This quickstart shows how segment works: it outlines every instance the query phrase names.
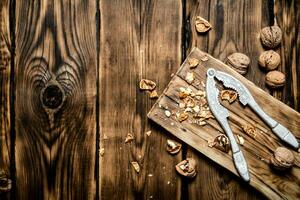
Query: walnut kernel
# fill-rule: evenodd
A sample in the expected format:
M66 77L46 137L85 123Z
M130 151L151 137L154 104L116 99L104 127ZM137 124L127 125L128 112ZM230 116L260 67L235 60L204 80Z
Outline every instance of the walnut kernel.
M199 62L200 61L196 58L189 58L188 61L190 68L194 68L198 66Z
M133 161L131 163L135 171L138 173L140 172L140 167L138 163L139 162Z
M245 133L254 139L256 138L257 132L256 128L250 125L243 125L242 128Z
M234 102L237 98L238 95L237 92L236 92L232 90L222 90L220 94L221 100L227 100L230 104Z
M156 87L156 83L150 80L146 79L141 79L139 85L140 89L143 90L154 90Z
M226 153L228 153L230 149L230 145L229 140L227 136L223 134L221 134L217 136L214 140L214 141L209 143L208 146L210 147L214 147Z

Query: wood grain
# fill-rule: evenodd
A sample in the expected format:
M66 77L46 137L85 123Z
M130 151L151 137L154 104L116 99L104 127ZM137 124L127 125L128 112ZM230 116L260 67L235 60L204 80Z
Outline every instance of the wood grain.
M250 184L271 199L296 199L300 197L299 189L300 171L299 154L294 151L297 161L296 165L290 172L283 174L278 173L269 167L269 159L275 149L279 146L284 146L284 145L249 107L244 107L236 101L234 104L222 103L230 112L229 122L234 133L240 135L245 138L245 143L241 148L246 158L251 176ZM163 107L168 107L171 111L176 113L179 109L178 104L180 101L178 96L179 88L189 86L184 79L187 72L191 71L187 62L185 62L170 83L158 101L150 112L149 117L161 125L173 134L211 159L236 174L237 174L232 161L231 155L222 152L214 148L208 147L208 141L212 140L223 130L214 119L210 119L207 126L200 126L189 123L188 120L181 123L172 117L170 118L165 117L163 109L159 108L159 103ZM247 87L258 103L270 116L281 123L294 133L297 138L300 139L300 122L299 120L300 114L295 111L257 87L252 83L221 62L209 56L209 60L200 64L194 71L196 75L196 79L190 88L195 91L204 89L201 85L195 84L200 81L205 81L206 74L206 70L210 67L229 73L238 79ZM241 127L246 124L254 126L258 131L257 137L253 139L243 132ZM191 52L190 57L196 58L200 60L206 54L196 49ZM218 198L216 195L210 198ZM230 192L234 192L231 188Z
M16 181L16 199L95 199L96 188L95 161L97 156L96 151L96 86L97 66L96 35L96 2L91 0L87 1L69 1L65 0L55 1L39 0L41 1L16 1L16 24L15 35L16 39L15 72L15 85L16 89L15 110L15 123L16 136L15 145Z
M155 101L150 99L147 93L139 90L138 86L140 79L144 78L156 81L159 94L171 78L170 74L177 69L181 61L181 38L182 6L180 0L154 1L134 1L100 0L101 21L100 36L100 67L100 112L101 148L104 148L104 154L100 160L100 199L169 199L171 194L173 199L180 199L181 193L181 181L175 170L175 166L181 159L181 153L175 156L169 155L166 151L166 140L172 135L147 119L147 113ZM130 143L124 143L127 133L133 133L135 140ZM141 170L138 174L131 165L131 161L138 161ZM145 134L148 130L152 131L150 137Z
M225 61L227 56L235 52L242 52L250 57L251 63L246 77L258 86L267 90L264 83L264 73L258 68L257 59L259 55L263 50L262 46L259 39L259 32L261 28L267 25L269 21L268 1L226 1L204 0L194 0L192 1L187 1L187 8L186 15L190 33L188 39L187 53L189 53L195 46L219 59ZM192 149L188 149L187 157L195 157L201 167L199 172L200 177L190 184L189 189L189 196L198 199L204 196L211 198L240 199L262 199L263 197L248 187L233 176L225 172L221 167L216 167L214 163L210 162L206 158L202 157ZM205 17L212 25L212 29L206 34L200 34L195 31L194 21L197 16Z
M11 44L9 24L10 20L9 13L9 0L4 0L0 2L0 100L1 98L0 105L0 174L1 178L0 179L0 199L8 197L7 193L10 189L11 185L7 179L11 177L10 174L10 127L11 127L10 120L10 98L11 100L10 91L10 82L11 70L10 66L11 56Z
M282 99L285 103L299 111L300 109L300 78L299 80L300 72L300 37L299 33L300 13L299 14L300 5L299 1L275 1L274 12L276 18L279 26L281 27L283 33L282 42L280 48L281 61L280 70L284 72L287 80L284 89Z

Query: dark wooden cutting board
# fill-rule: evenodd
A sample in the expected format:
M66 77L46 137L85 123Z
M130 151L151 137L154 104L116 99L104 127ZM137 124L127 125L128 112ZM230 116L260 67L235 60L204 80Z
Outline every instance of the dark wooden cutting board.
M286 105L259 88L225 64L195 47L189 55L178 71L173 77L169 84L150 111L148 117L163 127L184 142L197 150L218 164L238 175L233 163L231 153L225 153L217 149L208 146L208 142L212 140L223 131L215 119L209 119L207 125L201 126L191 123L187 120L180 122L173 116L169 117L166 116L164 107L173 112L180 111L178 104L180 101L178 95L179 87L190 87L193 91L204 90L204 86L198 83L206 82L206 72L209 67L214 68L232 75L242 82L249 90L257 102L263 109L267 113L274 119L288 128L296 136L299 141L300 137L300 114ZM248 164L251 181L248 183L271 199L300 199L300 157L299 152L292 150L296 158L296 164L290 171L284 172L279 172L270 167L269 160L275 150L279 146L286 146L274 135L269 127L248 107L244 107L237 101L231 104L225 102L221 102L230 112L229 122L234 134L242 136L245 140L244 146L239 146L243 152ZM251 137L242 130L242 125L250 125L256 128L257 134L255 138ZM195 81L190 85L185 81L186 73L194 70L195 76ZM194 69L190 69L188 62L188 58L197 58L201 63ZM200 59L204 57L208 57L205 62Z

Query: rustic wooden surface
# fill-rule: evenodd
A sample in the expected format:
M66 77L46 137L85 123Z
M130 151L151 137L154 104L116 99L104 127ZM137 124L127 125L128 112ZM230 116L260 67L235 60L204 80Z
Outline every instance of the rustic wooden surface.
M299 74L299 1L276 1L273 10L273 0L264 1L242 0L219 1L215 0L168 0L162 1L138 0L110 1L106 0L70 1L63 0L52 2L44 0L32 1L2 0L0 4L1 14L0 58L4 59L6 67L0 69L0 93L1 97L0 112L0 168L10 175L13 181L12 197L60 198L67 199L72 198L120 199L124 198L133 199L174 199L260 199L265 198L252 188L243 183L236 177L186 145L178 156L170 156L165 152L166 139L173 136L146 118L146 114L154 103L147 94L139 91L137 85L141 78L153 79L158 85L159 95L171 79L170 75L175 72L193 47L198 47L223 61L228 54L237 51L246 53L252 60L251 67L246 77L258 86L299 111L300 107L299 98L300 89ZM271 92L264 85L264 73L258 69L256 58L263 50L259 41L258 32L263 26L274 24L274 14L283 31L283 43L276 51L281 54L282 63L279 68L287 74L287 83L283 91ZM52 123L42 104L39 95L45 86L45 81L49 76L48 72L55 78L60 73L61 90L69 92L62 106L58 108ZM178 176L174 169L174 164L187 157L194 157L200 166L197 178L191 182ZM198 14L211 22L213 28L208 34L200 35L195 32L194 19ZM141 163L141 173L135 174L130 163L133 159ZM136 140L126 146L124 142L127 132L133 132ZM100 144L104 151L103 157L99 156ZM153 131L149 137L144 135L147 130ZM0 197L9 197L9 193L4 193ZM55 103L56 98L49 98Z
M6 178L10 178L10 146L10 126L11 128L10 119L10 98L11 100L10 91L10 80L11 70L10 66L11 48L10 32L9 27L9 0L4 0L0 2L0 100L1 98L0 105L0 172L4 179L0 178L0 198L9 198L9 193L7 193L8 189L7 184L8 183Z
M100 199L135 199L168 199L171 193L175 199L179 199L181 195L181 181L173 168L181 159L181 154L172 157L166 153L165 148L166 140L170 135L155 124L147 120L147 113L155 101L149 99L148 94L139 90L138 85L140 79L145 78L151 79L158 84L158 92L161 93L171 78L171 73L177 69L181 62L181 16L182 6L180 1L120 1L102 0L100 4L101 21L100 44L100 117L101 145L104 150L104 154L100 161ZM124 144L125 138L128 133L132 133L135 139L132 143ZM141 173L136 173L131 164L132 161L137 161L141 169ZM151 131L151 135L147 136L146 131Z
M216 120L212 119L208 120L208 125L202 126L191 124L189 119L181 123L173 115L169 118L165 116L164 109L166 106L173 114L181 110L178 106L180 102L178 95L180 87L190 87L196 93L197 90L206 90L203 86L197 83L205 80L207 69L211 67L229 73L238 79L247 87L258 103L271 117L285 126L299 139L300 137L300 114L286 105L271 96L240 75L229 67L210 56L208 61L200 62L199 66L194 70L190 68L188 62L184 62L182 66L173 78L162 95L148 115L150 118L173 134L211 159L236 174L231 156L214 148L208 147L208 142L213 140L220 132L225 133ZM289 173L281 174L269 168L269 159L276 148L283 145L273 133L270 128L248 107L244 107L237 102L230 104L221 102L230 112L229 122L234 134L243 136L246 142L241 148L246 159L250 173L250 184L271 199L298 199L300 196L300 187L299 183L300 179L300 163L296 162L296 167ZM258 133L255 139L250 137L240 128L244 125L249 125L253 126L257 129ZM196 58L199 60L207 54L195 48L187 58ZM190 85L184 80L187 73L192 71L195 73L195 81ZM300 161L300 156L298 152L294 151L295 159Z
M16 1L15 9L16 17L15 40L16 45L15 58L15 150L16 182L15 195L17 199L94 199L96 195L96 134L97 53L96 46L96 1L49 1L43 0L34 2Z

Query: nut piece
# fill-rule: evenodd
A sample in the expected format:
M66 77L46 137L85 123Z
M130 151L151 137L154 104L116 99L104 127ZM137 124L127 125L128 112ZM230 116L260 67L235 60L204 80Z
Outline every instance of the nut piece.
M292 152L286 148L282 147L279 147L275 150L274 154L270 159L271 164L277 169L280 170L284 170L288 169L292 167L295 161L295 158Z
M214 147L226 153L228 153L230 149L230 145L229 140L227 136L223 134L221 134L217 136L214 140L214 141L209 143L208 146L210 147Z
M139 162L133 161L131 163L136 172L139 173L140 171L140 167L138 163Z
M139 84L140 89L143 90L154 90L156 86L155 82L152 81L147 79L141 79L140 83Z
M269 71L272 70L276 69L280 63L281 59L280 60L280 55L276 52L272 50L270 50L262 53L259 57L258 62L260 66L264 69Z
M181 149L182 145L181 144L176 142L176 141L168 139L167 141L167 145L166 149L169 153L173 155L178 153Z
M276 89L274 88L279 88L285 85L285 74L279 71L271 71L267 73L265 79L266 84L270 87Z
M196 68L198 66L199 62L200 61L196 58L189 58L188 61L190 68Z
M134 140L134 136L130 133L128 133L125 139L125 143L128 143Z
M104 148L100 148L99 152L101 157L104 155L105 151L105 149Z
M155 99L158 98L158 95L156 90L155 89L151 91L149 91L149 96L151 99Z
M247 70L250 63L250 58L244 54L240 53L234 53L230 55L227 58L226 64L227 64L236 71L242 75L247 73Z
M238 135L237 136L237 141L242 147L244 145L245 141L245 140L242 136Z
M280 28L280 27L275 25L275 26L266 27L262 29L260 33L260 37L262 44L266 47L271 49L276 47L281 43L282 37L282 32Z
M172 113L168 110L165 110L165 115L169 118L170 117Z
M227 100L230 104L234 102L237 98L238 95L236 94L238 93L232 90L222 90L220 96L222 101L223 100Z
M195 76L193 72L192 72L187 72L185 79L189 84L192 84L193 80L194 82Z
M242 128L245 133L254 139L256 138L257 132L256 128L250 125L243 125Z
M199 16L197 16L195 21L195 25L197 32L202 33L204 33L210 30L212 26L211 25L208 21L203 18Z
M188 114L185 112L179 112L181 113L177 113L176 116L179 122L183 122L184 121L188 118Z
M179 174L188 178L192 178L196 176L197 172L196 171L196 161L192 158L186 158L186 160L184 160L179 163L175 166L176 170Z

